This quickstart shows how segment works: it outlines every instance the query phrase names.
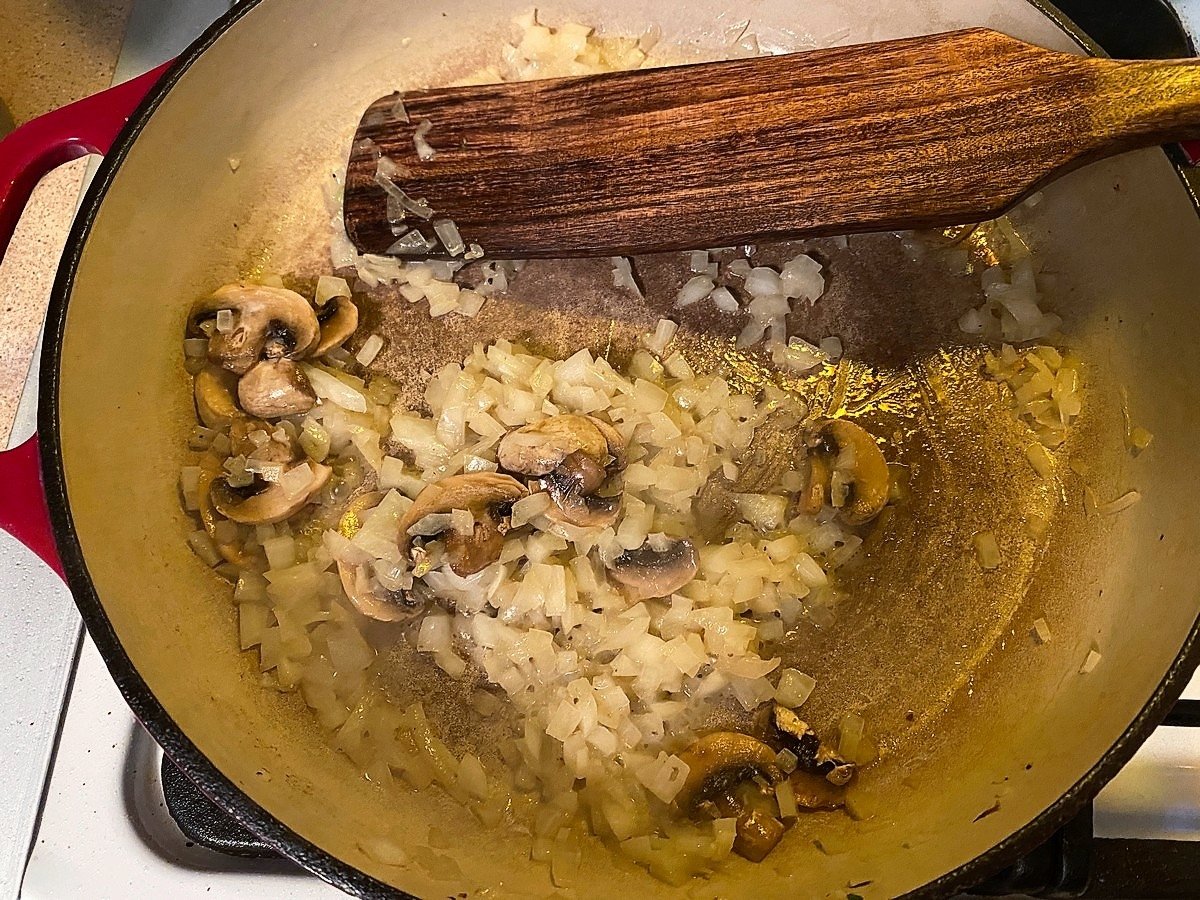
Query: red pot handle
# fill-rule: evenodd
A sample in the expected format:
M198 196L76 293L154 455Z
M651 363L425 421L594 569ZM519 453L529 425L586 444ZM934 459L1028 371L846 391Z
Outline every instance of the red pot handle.
M25 123L0 142L0 259L5 253L23 209L40 179L59 165L85 155L107 153L126 122L170 64L166 63L136 78ZM26 546L62 576L63 568L57 553L41 478L36 434L20 446L0 454L0 527Z

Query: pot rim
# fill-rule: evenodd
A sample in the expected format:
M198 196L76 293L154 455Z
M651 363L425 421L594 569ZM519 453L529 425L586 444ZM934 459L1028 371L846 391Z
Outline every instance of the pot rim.
M183 732L150 689L120 644L91 580L71 514L62 457L58 405L61 348L69 301L83 250L113 178L151 115L188 69L217 40L264 0L242 0L205 30L177 59L136 108L99 166L71 228L53 286L47 314L41 363L38 418L42 476L55 537L68 585L90 635L128 706L170 759L215 803L274 849L332 885L362 898L417 898L384 883L308 841L251 799L217 768ZM981 854L903 896L914 899L945 896L980 882L1043 842L1075 814L1123 767L1178 700L1200 661L1200 619L1198 615L1170 668L1136 717L1094 765L1044 811ZM1046 0L1027 0L1091 55L1105 55L1103 50L1063 13ZM1167 155L1200 214L1200 203L1184 177L1179 161Z

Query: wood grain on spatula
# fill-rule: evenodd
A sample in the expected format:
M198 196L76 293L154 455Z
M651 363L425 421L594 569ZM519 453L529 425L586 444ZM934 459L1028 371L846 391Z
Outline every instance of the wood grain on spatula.
M347 231L360 252L385 253L409 224L430 225L411 215L406 226L388 222L385 191L376 180L380 151L396 164L395 183L411 196L426 198L437 219L452 219L466 241L480 244L490 258L601 255L732 245L762 239L935 226L976 221L997 215L1053 177L1095 159L1137 147L1200 136L1200 65L1194 60L1127 62L1054 53L983 28L931 36L777 56L553 80L415 91L402 94L409 123L395 116L397 93L373 103L360 124L348 171L344 206ZM418 159L413 138L418 124L431 122L426 138L437 154L427 162Z

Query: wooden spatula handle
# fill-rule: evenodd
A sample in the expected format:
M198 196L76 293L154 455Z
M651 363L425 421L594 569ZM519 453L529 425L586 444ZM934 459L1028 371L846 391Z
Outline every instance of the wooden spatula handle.
M971 222L997 215L1057 175L1095 159L1139 146L1200 137L1200 62L1123 62L1048 51L984 28L945 34L787 55L535 82L436 89L403 95L411 123L401 124L388 114L397 96L382 98L369 109L357 134L375 142L358 145L351 158L344 206L348 233L361 251L382 252L397 239L385 216L385 194L375 180L379 149L397 165L397 180L409 194L422 197L493 257L597 255L731 245L761 239L935 226ZM423 162L414 153L413 130L424 119L433 123L427 137L437 154Z
M1110 139L1115 143L1130 147L1152 145L1200 137L1200 60L1140 61L1093 60L1096 71L1096 98L1092 110L1098 140Z

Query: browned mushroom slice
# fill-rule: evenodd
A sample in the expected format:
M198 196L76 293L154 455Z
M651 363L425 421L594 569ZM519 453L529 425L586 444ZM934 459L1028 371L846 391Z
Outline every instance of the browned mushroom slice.
M214 365L207 365L193 377L194 398L198 416L203 424L210 428L221 428L229 425L233 420L242 416L242 412L239 408L235 399L238 379L234 373Z
M353 335L358 326L359 316L358 308L349 297L340 296L330 300L316 315L320 324L320 338L312 354L318 356L343 343Z
M827 502L839 509L842 519L850 524L863 524L877 516L887 503L890 491L890 475L885 458L874 438L859 426L844 419L828 419L821 422L809 439L811 450L809 483L803 495L802 508L810 512L815 504Z
M713 732L699 739L678 756L688 767L688 774L675 802L676 806L690 817L700 819L708 815L737 817L734 851L752 861L761 861L779 841L785 829L783 824L766 810L764 799L773 794L773 786L784 778L775 761L775 751L763 742L740 732ZM757 807L742 801L748 792L760 794Z
M242 547L235 543L225 542L218 539L216 512L211 497L211 487L214 480L221 476L221 470L218 464L202 464L197 486L198 508L203 528L215 544L220 555L228 562L244 568L251 566L254 561L251 555L246 553Z
M189 317L189 331L196 333L201 322L217 316L224 309L232 313L232 324L225 330L213 330L209 341L209 358L215 363L237 374L244 374L264 356L285 356L297 359L308 354L319 342L320 328L315 311L303 296L287 289L240 282L222 287L212 295L194 304Z
M625 448L626 443L623 436L613 425L593 416L585 417L597 428L605 439L610 461L605 464L609 472L624 470L626 462Z
M527 489L511 476L494 473L480 472L449 477L424 488L402 518L398 527L401 552L407 553L413 538L412 529L428 517L463 510L470 512L474 519L473 533L468 536L449 531L444 535L448 560L453 571L460 576L475 574L499 558L503 543L504 523L512 503L528 494Z
M264 360L254 365L238 382L238 395L242 408L249 414L263 418L276 418L308 412L316 403L317 397L307 377L296 363L286 358Z
M277 483L256 482L247 489L233 489L224 477L213 480L210 490L213 505L220 514L233 521L242 524L273 524L284 520L304 507L327 482L332 472L332 468L306 461L284 474L283 479ZM300 468L307 468L307 477L301 477Z
M688 775L674 803L689 816L702 817L705 803L712 803L729 794L741 783L759 777L773 785L784 777L776 764L776 753L770 746L751 736L738 732L721 731L706 734L677 755L688 767Z
M674 540L660 536L651 536L642 547L626 551L615 558L608 566L613 578L625 587L629 595L636 600L650 599L669 596L694 578L698 567L698 558L692 541L685 539Z
M610 456L608 440L589 416L562 414L520 428L506 434L497 448L497 460L500 466L508 471L528 476L537 477L548 475L560 466L568 456L579 453L599 463L602 467Z
M547 513L551 517L579 527L606 527L615 524L620 512L620 497L602 497L592 493L601 487L607 475L606 470L597 462L580 451L567 456L557 468L543 478L542 482L557 508Z
M339 577L348 598L356 610L369 618L386 622L398 622L412 619L424 611L425 603L414 602L413 598L401 591L385 592L372 582L366 567L349 565L339 561L338 566Z

